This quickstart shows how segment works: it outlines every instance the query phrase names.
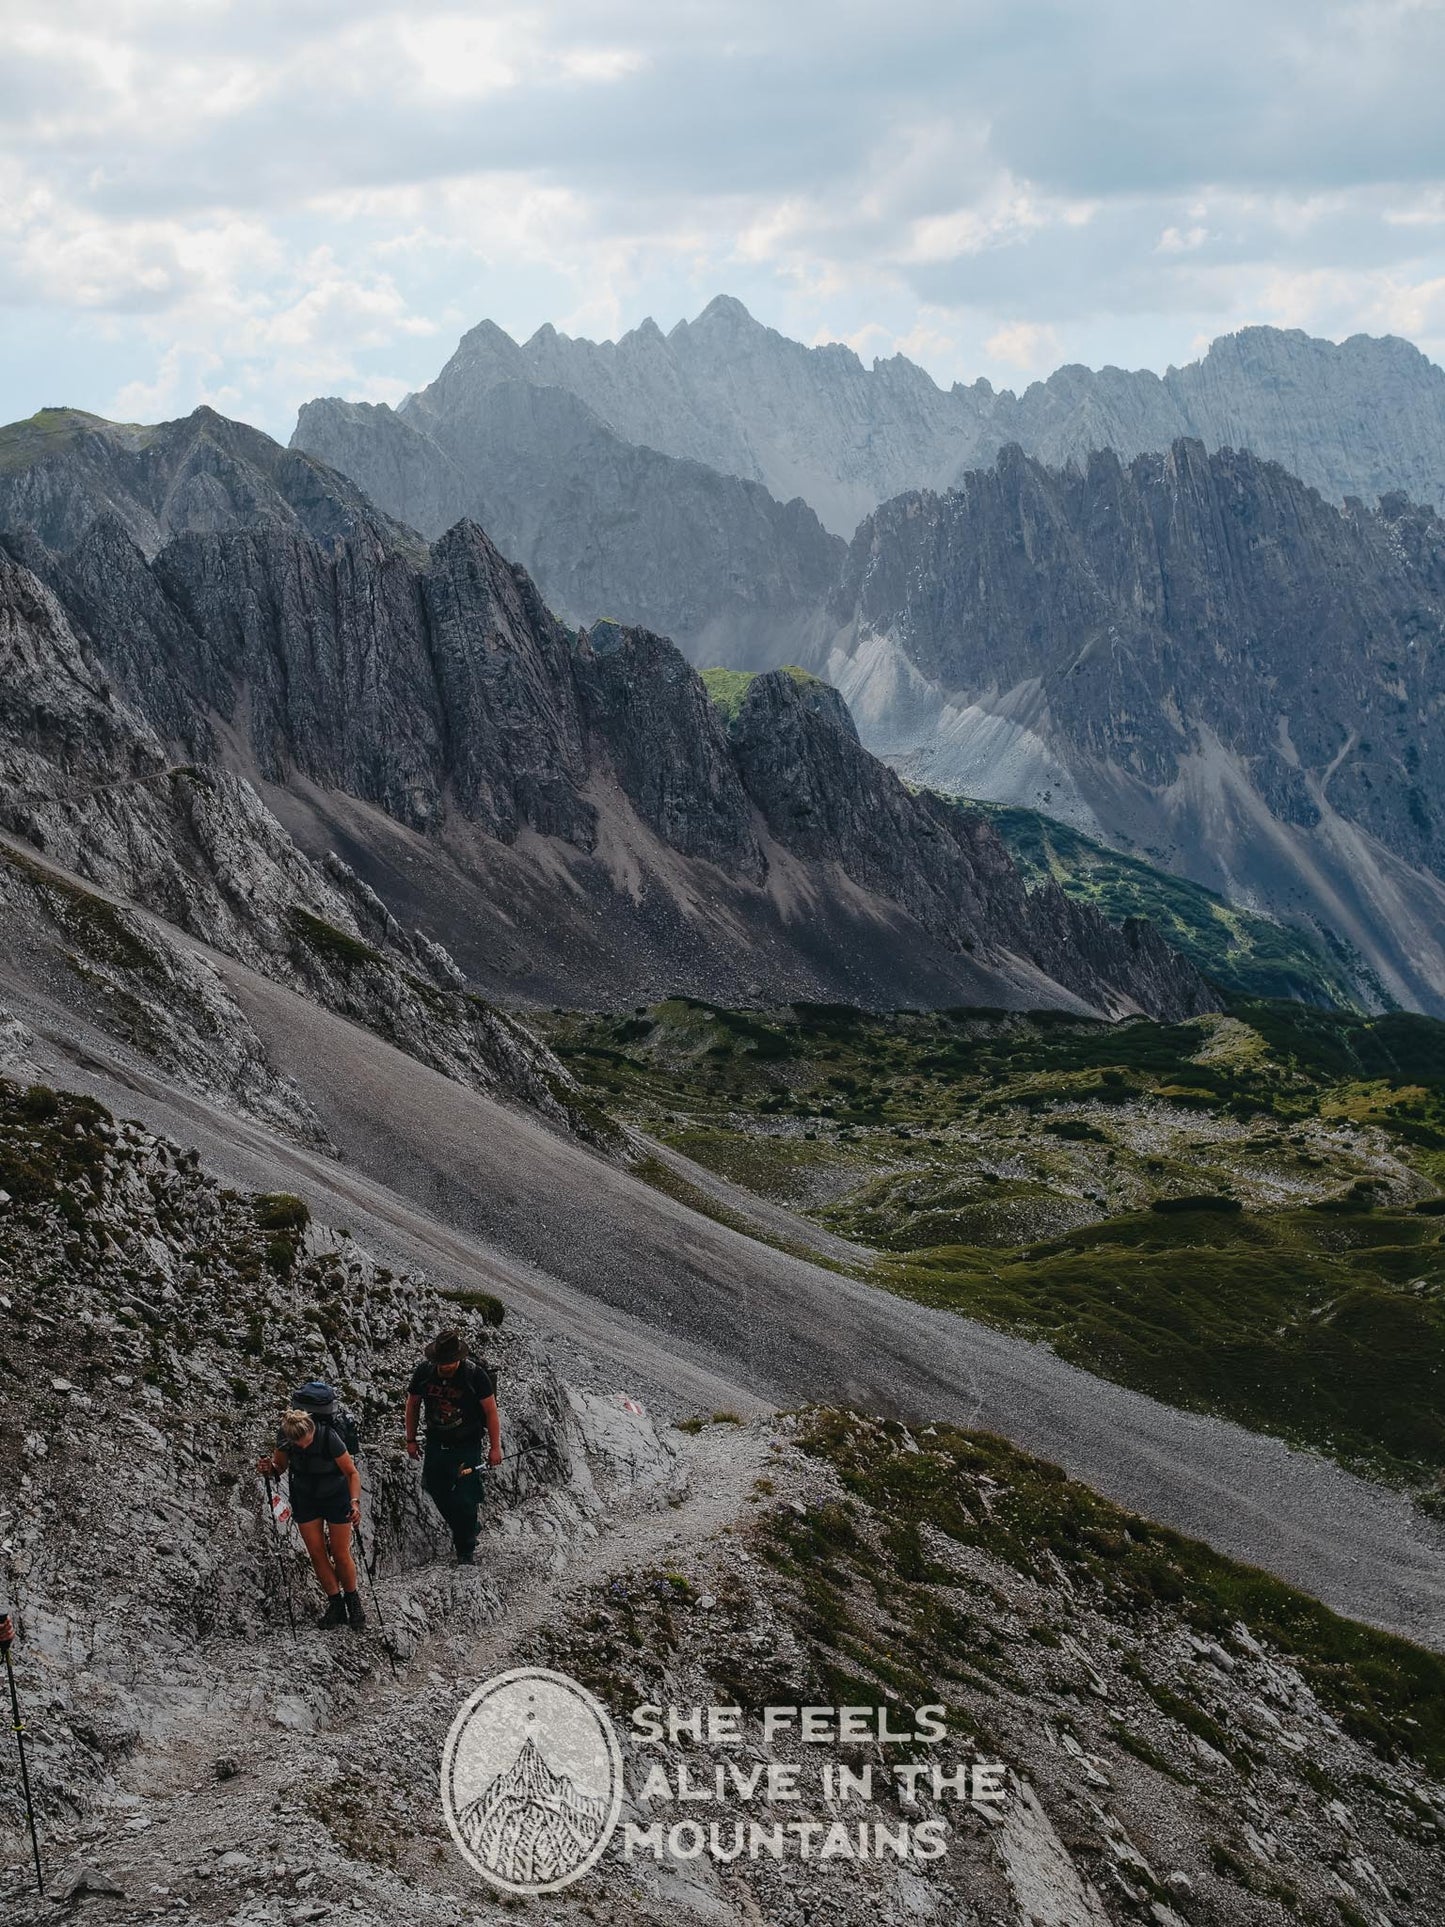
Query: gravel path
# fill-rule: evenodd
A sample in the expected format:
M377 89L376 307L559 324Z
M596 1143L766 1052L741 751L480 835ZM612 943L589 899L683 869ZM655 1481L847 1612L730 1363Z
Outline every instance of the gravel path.
M1276 1573L1341 1611L1445 1649L1445 1534L1397 1495L1344 1472L1331 1462L1221 1421L1183 1413L1067 1366L1043 1348L890 1295L781 1253L698 1215L521 1114L444 1079L337 1017L232 963L216 959L257 1031L294 1076L347 1160L341 1167L134 1071L115 1089L115 1047L88 1039L91 1069L72 1063L66 1078L198 1146L209 1165L243 1185L303 1190L320 1212L452 1280L498 1291L513 1310L543 1330L566 1375L583 1377L589 1356L605 1361L610 1382L635 1385L667 1408L756 1410L821 1398L914 1419L943 1418L992 1429L1059 1464L1113 1499Z

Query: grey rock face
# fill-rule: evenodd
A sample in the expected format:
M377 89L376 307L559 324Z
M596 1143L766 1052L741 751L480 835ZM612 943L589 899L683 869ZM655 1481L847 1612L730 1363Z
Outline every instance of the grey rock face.
M1130 979L1150 1005L1193 1015L1214 1005L1196 972L1148 926L1134 922L1117 932L1050 886L1030 894L996 834L980 815L938 797L911 793L896 774L862 748L846 705L835 689L778 671L757 677L748 689L732 731L745 783L778 842L820 863L834 863L857 885L899 901L922 927L944 942L972 951L985 930L990 944L1069 984L1099 1008L1119 1008L1111 981L1119 972L1121 947L1131 953Z
M866 366L845 346L805 347L756 322L737 300L720 296L693 322L681 322L666 336L649 320L614 343L570 339L548 326L520 346L490 322L469 331L436 382L404 403L400 417L463 467L486 439L490 394L522 384L575 397L596 421L624 441L760 483L782 502L801 495L829 530L847 537L876 504L910 489L944 487L1012 441L1055 465L1109 447L1126 456L1165 449L1181 435L1275 459L1334 499L1401 489L1420 501L1445 504L1445 373L1400 338L1356 336L1338 345L1291 330L1253 327L1216 341L1202 360L1165 373L1068 366L1016 395L981 381L944 390L902 355ZM391 512L431 532L461 512L448 461L421 460L376 412L327 402L304 409L295 441L354 476ZM508 548L513 474L502 467L482 520ZM656 620L623 598L613 612L686 636L686 625ZM547 457L554 423L533 430L535 458ZM524 467L528 448L519 425L509 460ZM566 602L537 556L537 573L549 592ZM530 561L531 550L517 542L510 550Z
M418 556L407 533L363 516L354 535L314 538L270 504L238 509L225 529L179 533L148 561L114 522L83 514L90 475L61 456L47 498L72 500L73 548L55 557L33 532L15 542L34 567L11 570L13 598L40 597L63 628L59 598L73 597L88 646L137 713L124 755L162 773L201 745L265 787L268 827L249 841L266 859L260 967L320 975L320 994L431 1059L439 1047L423 1019L433 995L458 994L444 972L418 1004L399 977L428 976L430 952L387 954L384 987L371 986L358 908L315 863L333 851L396 918L443 944L472 983L546 997L635 997L664 987L699 994L852 995L859 1001L1081 1002L1096 1008L1196 1008L1205 992L1189 971L1167 981L1131 940L1099 922L1091 952L1055 940L1076 915L1060 903L1027 911L1017 873L990 828L969 830L982 878L951 901L947 881L930 883L937 830L861 747L835 694L779 689L787 703L765 722L755 695L747 729L730 741L699 680L674 647L646 631L604 623L574 638L475 524L463 522ZM253 926L186 902L189 875L207 905L229 898L225 877L256 867L232 821L244 810L203 764L200 781L126 786L124 810L148 809L144 863L118 838L97 845L119 853L101 881L144 882L145 902L243 955ZM77 862L86 839L36 821L34 833ZM92 681L91 708L109 698L72 637L67 647ZM79 731L74 763L83 774L99 724ZM154 719L140 722L152 690L164 686ZM220 797L230 813L226 834L213 834ZM489 1061L505 1077L506 1054L492 1038ZM863 796L880 805L876 823L858 816Z
M115 692L84 654L56 598L0 545L0 827L49 859L44 865L0 841L0 931L5 957L50 984L52 993L181 1080L315 1142L325 1136L266 1052L212 964L175 940L167 924L307 993L386 1037L419 1060L480 1090L513 1096L562 1126L597 1133L574 1109L575 1085L557 1060L526 1031L469 993L446 950L419 932L408 933L343 862L309 862L247 781L229 770L176 762L159 734ZM112 894L139 902L166 921L155 925L112 901ZM50 863L95 886L93 893L56 874ZM111 612L115 633L125 628L119 607Z
M1082 470L1049 471L1014 448L946 496L912 495L886 505L859 530L833 611L839 627L828 671L850 697L867 741L938 786L1054 810L1214 887L1280 914L1307 915L1354 949L1399 1000L1440 1009L1445 983L1445 823L1441 818L1445 523L1394 495L1372 514L1356 503L1339 510L1273 463L1180 441L1164 456L1093 455Z
M640 817L666 845L689 857L703 858L754 884L762 884L769 868L755 825L744 774L731 752L722 721L702 683L672 644L645 631L624 631L614 624L600 624L584 636L579 649L579 680L582 708L591 739L604 749L610 771Z
M427 406L396 413L332 400L312 402L302 410L293 442L351 475L383 508L436 537L464 515L483 524L501 549L528 568L550 605L575 624L613 617L673 636L695 660L768 661L802 630L841 566L843 550L802 500L780 503L759 484L628 441L604 425L586 404L563 388L508 381L472 393L461 376L442 379Z

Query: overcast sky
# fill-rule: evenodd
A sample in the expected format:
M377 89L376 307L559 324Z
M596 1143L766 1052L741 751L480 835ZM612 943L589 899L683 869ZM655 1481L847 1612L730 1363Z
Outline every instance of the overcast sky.
M465 328L488 316L521 338L546 320L573 334L612 336L651 314L665 329L725 290L789 335L849 341L865 359L903 349L943 382L982 375L1016 388L1067 360L1165 368L1242 323L1270 322L1328 335L1398 332L1445 361L1445 0L1079 0L909 0L909 5L798 0L589 0L515 8L316 0L0 0L0 421L60 402L140 421L184 413L202 399L287 437L299 402L319 393L392 401L434 376Z

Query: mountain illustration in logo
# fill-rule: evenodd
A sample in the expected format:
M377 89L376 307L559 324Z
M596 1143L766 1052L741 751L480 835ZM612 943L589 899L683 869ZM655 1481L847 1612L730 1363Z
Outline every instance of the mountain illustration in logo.
M608 1823L608 1800L583 1794L570 1778L553 1771L530 1734L511 1766L501 1773L458 1816L458 1827L476 1858L503 1880L515 1886L547 1885L563 1879L591 1853Z

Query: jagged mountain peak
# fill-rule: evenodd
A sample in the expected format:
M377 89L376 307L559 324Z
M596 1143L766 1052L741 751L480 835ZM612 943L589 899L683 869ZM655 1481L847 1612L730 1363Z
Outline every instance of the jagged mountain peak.
M472 356L489 353L509 359L522 353L519 344L500 325L488 318L481 321L465 332L459 342L456 354Z
M1254 325L1217 339L1200 359L1164 372L1069 364L1016 392L980 381L943 388L902 353L864 364L846 343L804 346L759 320L736 297L720 293L693 320L680 320L667 335L646 324L603 344L541 328L521 347L489 322L469 333L433 387L410 399L402 412L437 435L457 459L488 388L507 380L567 389L621 439L762 483L781 502L801 495L829 530L846 538L877 504L909 489L943 486L1011 440L1056 466L1108 445L1128 458L1192 434L1209 448L1245 446L1278 460L1335 500L1402 488L1420 500L1445 500L1445 374L1412 345L1393 337L1355 336L1339 344L1294 331Z
M734 329L756 329L760 332L773 333L756 320L741 300L725 293L720 293L712 298L693 322L680 322L674 333L723 327Z

